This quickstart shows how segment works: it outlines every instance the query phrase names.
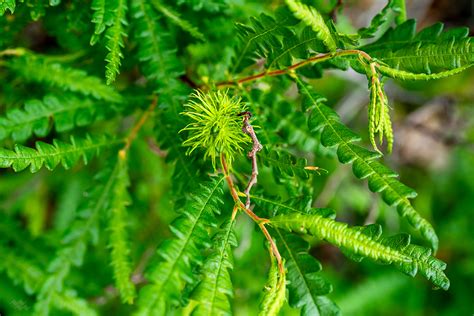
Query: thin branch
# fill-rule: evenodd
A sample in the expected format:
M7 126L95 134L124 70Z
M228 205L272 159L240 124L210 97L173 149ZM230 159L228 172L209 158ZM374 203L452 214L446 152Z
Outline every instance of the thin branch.
M132 143L136 137L138 133L151 114L154 110L157 105L157 98L155 95L152 101L152 102L147 110L143 114L138 122L134 126L125 140L125 145L123 149L119 151L119 158L124 159Z
M246 188L244 192L247 197L246 204L245 203L246 208L250 208L250 191L253 186L257 183L258 171L257 156L257 152L261 151L263 148L256 135L252 125L250 124L249 120L251 117L251 113L247 111L239 114L243 116L243 124L242 131L251 137L253 144L252 150L248 153L248 157L252 160L252 172L251 177Z
M253 211L249 209L242 203L240 199L236 188L231 177L226 159L224 154L221 154L221 163L223 170L224 175L234 201L237 207L245 211L247 215L253 219L258 225L261 230L268 241L272 250L272 252L275 257L277 261L280 273L284 274L284 268L282 258L276 245L274 241L264 225L270 222L268 219L262 218L256 215ZM235 208L232 216L235 217Z
M147 140L148 146L151 151L158 156L162 158L164 158L166 157L168 153L167 151L160 148L153 137L148 137Z
M225 178L231 192L232 197L234 201L239 207L240 208L246 212L248 216L252 218L256 223L268 223L269 221L270 220L261 218L255 214L252 210L248 209L241 201L237 190L234 184L229 171L228 165L226 161L225 156L224 154L221 154L221 165L222 165Z
M280 70L276 70L270 71L266 70L260 73L246 77L234 80L219 82L215 84L217 88L232 86L236 86L259 79L265 77L270 77L282 75L290 73L295 70L302 67L312 63L318 63L337 57L353 55L356 55L370 62L372 59L368 54L363 51L359 50L339 50L335 52L325 53L319 54Z

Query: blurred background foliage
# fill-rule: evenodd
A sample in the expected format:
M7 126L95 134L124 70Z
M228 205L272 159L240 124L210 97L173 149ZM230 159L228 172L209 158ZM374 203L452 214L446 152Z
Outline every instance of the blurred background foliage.
M422 278L412 279L387 267L364 261L358 264L345 258L337 248L311 240L311 253L321 261L324 275L333 284L335 291L330 296L346 315L471 315L474 311L474 232L474 88L474 68L444 80L400 84L392 80L387 83L386 88L395 119L395 153L385 156L385 162L400 173L402 181L419 192L414 206L433 224L440 237L439 258L448 263L447 274L451 281L450 291L432 291L430 283ZM57 170L54 177L47 171L15 174L7 170L0 170L0 231L5 239L27 252L35 262L47 263L54 236L38 237L51 228L60 235L70 224L85 189L89 186L97 168L93 162L89 168L77 168L71 171ZM388 234L403 230L414 235L415 243L423 244L423 240L374 194L367 190L366 185L353 177L349 167L338 165L333 152L323 149L301 129L293 128L299 125L297 113L288 118L284 99L271 104L282 114L281 121L275 122L274 137L285 139L315 153L315 164L329 171L313 178L316 189L317 205L336 209L339 218L352 224L378 222L383 223ZM170 234L167 227L176 214L170 211L172 194L171 171L158 147L153 158L149 158L149 148L154 148L153 140L137 140L136 151L131 152L131 182L135 184L130 189L134 201L129 210L137 215L131 226L134 243L139 245L134 254L138 275L159 243ZM104 56L101 46L88 47L91 24L87 21L89 6L70 3L72 7L61 13L59 8L47 8L55 13L49 18L33 21L20 11L30 9L26 6L19 6L15 17L7 14L0 19L0 47L11 41L39 52L51 53L60 48L71 52L71 59L80 56L84 46ZM210 41L177 48L182 59L190 58L186 64L196 77L222 80L233 51L219 49L219 41L233 40L234 26L229 21L247 22L248 17L274 9L279 1L247 1L229 0L223 14L206 13L213 18L201 19L199 15L187 15L193 24L209 31L208 23L220 25L206 36ZM262 249L264 240L251 221L242 216L236 226L239 245L235 252L234 284L235 290L234 308L237 315L255 315L268 268L267 255ZM349 126L365 135L366 119L365 108L368 102L367 86L364 77L356 72L326 71L323 77L312 82ZM468 26L474 34L474 3L468 0L408 0L407 5L408 18L417 18L419 29L438 21L446 22L446 27ZM117 292L99 276L110 273L101 263L107 262L104 244L89 250L91 260L73 274L76 287L93 294L89 299L103 307L106 314L113 314L118 303ZM338 27L343 31L350 32L365 25L385 5L385 1L363 0L359 1L345 1L336 14ZM0 315L30 315L34 298L27 295L1 271L0 276ZM1 80L10 84L1 86L1 113L43 93L35 86L16 86L16 81L0 71ZM289 183L277 185L264 167L258 185L275 187L275 194L287 194L286 187ZM330 12L340 2L335 0L313 0L312 4L325 12ZM92 60L84 59L81 66L91 74L103 75ZM134 80L134 65L125 57L122 71L128 74L127 80ZM282 315L298 315L297 311L285 306ZM118 124L111 120L93 126L98 132L107 124ZM28 234L17 235L17 224L26 227ZM266 98L264 93L248 96L257 102ZM71 172L75 181L64 182ZM124 120L122 129L129 127L130 122ZM127 84L121 76L116 84ZM67 25L65 29L58 29L57 24ZM19 16L25 21L10 21Z

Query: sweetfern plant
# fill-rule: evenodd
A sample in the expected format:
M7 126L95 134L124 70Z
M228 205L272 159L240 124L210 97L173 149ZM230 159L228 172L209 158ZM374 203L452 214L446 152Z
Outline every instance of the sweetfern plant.
M261 314L337 315L344 313L333 299L333 287L319 260L324 259L315 246L325 242L339 248L348 260L383 263L411 276L424 277L435 289L448 290L450 282L445 273L446 263L435 256L441 241L429 220L412 204L416 194L382 158L391 153L398 130L392 127L393 105L384 88L389 79L408 82L434 80L458 74L474 65L474 47L467 28L444 28L440 22L420 29L415 20L408 19L404 0L392 0L364 27L356 31L333 19L341 9L340 4L308 3L296 0L278 1L269 5L227 0L200 1L130 0L54 1L0 0L2 35L0 41L1 92L0 141L1 192L0 251L0 308L8 315L116 314L149 315L200 315ZM407 224L399 231L382 232L382 224L357 222L335 214L340 211L317 203L320 179L335 172L330 160L351 165L354 176L363 181ZM367 79L367 128L347 126L317 85L331 68L343 72L353 69ZM249 256L259 258L249 265Z

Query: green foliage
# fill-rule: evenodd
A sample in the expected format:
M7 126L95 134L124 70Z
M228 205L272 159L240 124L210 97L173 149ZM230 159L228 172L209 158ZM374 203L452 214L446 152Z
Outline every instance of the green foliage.
M383 83L379 81L378 75L374 70L368 77L370 94L370 100L368 108L369 128L369 138L373 147L378 151L375 139L376 134L378 134L380 144L382 145L385 136L387 139L387 148L388 152L392 152L393 142L393 134L391 121L389 112L388 99L383 87ZM373 68L373 64L370 66Z
M433 228L430 223L420 216L412 206L408 199L416 196L416 192L393 178L398 175L375 159L380 158L380 154L368 150L352 143L360 139L358 135L342 124L337 113L322 103L321 97L313 93L308 86L300 82L300 91L304 97L305 108L312 108L309 124L310 129L314 131L322 129L321 138L322 145L326 147L337 147L337 154L338 158L341 163L353 163L353 174L360 179L367 179L370 191L381 193L384 201L391 206L396 206L400 216L406 217L410 224L421 231L422 235L431 243L431 246L435 251L438 247L438 238Z
M270 269L267 283L264 288L264 294L260 306L260 316L269 315L273 316L278 315L285 301L286 289L285 285L286 281L285 274L280 274L278 270L278 266L275 259L272 256L272 261Z
M197 306L193 311L192 315L232 315L232 309L229 299L233 297L233 287L229 270L233 269L232 249L237 246L237 241L234 231L235 221L229 221L223 225L221 229L213 238L213 252L207 258L203 264L201 271L203 277L191 295L191 299L197 302Z
M16 6L16 1L14 0L2 0L0 3L0 15L4 15L7 10L8 10L13 14L15 10Z
M115 0L111 1L116 5L111 10L115 13L110 26L105 33L106 47L109 52L105 59L107 63L105 75L107 84L111 84L119 73L120 72L121 60L123 57L122 49L124 46L124 39L127 35L125 28L127 24L126 17L126 13L128 9L126 0Z
M170 228L176 238L164 241L158 249L159 260L148 273L150 284L141 289L138 315L165 315L171 307L180 301L179 293L183 290L184 285L193 281L193 269L202 264L202 249L210 246L210 238L206 228L215 222L215 215L220 213L220 208L223 193L222 188L223 178L213 180L205 185L200 186L198 193L187 202L183 208L183 214L172 223Z
M189 22L181 18L180 14L175 11L169 7L163 5L160 0L153 0L152 2L153 6L165 16L172 22L191 35L197 39L201 40L205 39L203 34L194 26Z
M79 208L77 217L73 222L70 229L65 232L62 240L62 244L47 267L48 277L43 280L41 287L38 292L38 301L35 306L36 313L43 315L50 314L51 305L63 309L68 309L67 305L62 307L63 302L58 295L64 292L64 284L66 279L71 272L72 266L81 266L83 263L88 244L97 244L99 239L99 228L100 214L106 212L111 200L113 196L114 183L117 178L121 167L118 162L113 169L105 170L98 175L95 180L102 184L89 190L86 195L90 197Z
M280 178L283 173L291 177L296 176L302 179L309 179L309 173L305 167L307 167L307 163L306 159L302 158L298 158L294 156L289 153L282 151L264 149L261 155L262 159L262 163L268 166L273 167L277 177Z
M47 277L41 269L27 259L16 255L14 253L11 249L4 248L0 245L0 250L7 255L3 257L2 263L0 265L0 271L5 269L9 277L17 283L22 283L27 293L33 293L37 291L38 287ZM88 306L87 302L76 297L74 292L69 289L64 289L62 293L51 292L51 297L57 305L55 307L67 310L75 315L96 315L96 312ZM37 311L36 315L42 315L42 311Z
M55 61L53 57L43 57L29 53L26 53L21 56L13 59L5 65L10 68L27 81L38 83L45 83L54 87L58 87L68 91L77 92L87 96L91 96L97 99L102 99L111 102L119 102L123 99L115 90L103 84L99 78L92 76L88 76L86 72L65 66ZM34 73L30 69L35 69Z
M10 136L15 141L22 142L30 138L33 134L40 137L44 137L50 133L51 125L54 124L55 130L59 133L71 130L77 126L85 126L90 124L97 120L103 120L110 112L110 108L103 104L88 99L82 100L72 95L65 94L59 98L53 95L46 95L42 100L30 100L25 103L23 110L15 108L8 110L5 116L0 118L0 141Z
M381 28L387 25L394 16L398 22L402 22L406 19L405 4L405 0L388 0L387 4L371 21L369 27L362 28L358 31L358 35L362 38L370 38L374 37L377 32Z
M410 275L414 276L418 271L437 286L446 290L449 288L449 281L443 271L446 267L446 264L432 257L429 249L414 245L410 245L410 236L406 234L402 234L389 237L381 237L381 227L375 224L363 227L348 228L347 224L338 222L331 218L327 217L327 213L324 209L321 213L316 210L313 214L296 214L278 215L271 220L271 223L277 227L282 227L291 231L297 231L303 233L307 233L324 240L339 247L345 252L350 254L350 256L360 260L365 257L384 263L390 263L402 271Z
M388 30L380 39L368 45L361 48L373 57L380 61L384 67L380 68L383 74L394 78L406 80L413 80L420 79L425 80L430 78L434 79L454 74L470 66L474 63L474 48L467 28L456 28L443 32L443 23L438 23L426 28L415 34L416 26L415 20L409 20L393 29ZM411 73L414 75L408 75L405 73Z
M474 278L469 217L474 196L471 121L473 48L466 28L444 30L440 22L415 33L416 22L408 20L404 0L390 0L365 28L355 29L342 1L298 1L160 0L22 1L0 0L0 174L0 314L17 315L338 315L402 315L424 310L446 315L467 313ZM457 106L447 105L441 114L425 115L427 122L412 122L410 110L444 92L455 95ZM349 65L366 77L369 91L354 86L353 74L345 76ZM351 164L354 177L367 181L369 190L347 176L348 169L340 164ZM445 162L445 170L425 168L434 157ZM398 179L393 163L404 179L423 197L411 203L417 193ZM426 278L395 279L392 270ZM393 93L390 78L405 82ZM418 81L455 76L427 84ZM416 159L425 155L430 158L418 165ZM450 266L450 280L446 279L446 261ZM358 107L367 100L367 111ZM449 292L430 290L431 285ZM337 75L325 71L337 68Z
M234 56L232 74L254 63L257 57L272 55L273 50L281 47L281 41L280 37L288 38L294 36L294 32L290 28L299 22L295 18L285 11L278 11L276 19L263 13L257 18L251 18L252 26L239 23L235 24L242 43Z
M81 157L85 165L96 155L98 155L103 147L109 147L117 144L121 141L111 140L105 136L88 136L84 138L76 138L71 135L70 143L66 143L55 139L52 144L45 143L40 141L36 142L35 149L16 144L13 150L0 148L0 168L12 168L16 172L29 168L31 173L38 172L44 166L49 170L53 170L59 163L66 169L71 169Z
M286 0L287 5L297 18L301 20L314 31L318 34L320 40L322 41L329 51L336 51L336 44L330 31L323 18L319 12L314 8L301 3L296 0Z
M127 217L126 208L130 203L130 199L127 192L127 188L129 184L127 164L125 157L119 155L115 180L112 190L113 197L110 203L109 218L109 246L111 249L111 264L113 267L117 288L120 294L122 301L132 305L136 295L135 286L131 280L131 263L129 259L130 255L130 249L128 243L127 228L128 222Z
M131 7L132 16L136 22L135 36L138 43L138 59L143 65L143 72L146 78L150 81L156 92L160 93L164 92L168 93L178 85L176 78L183 73L182 67L179 61L176 57L176 50L172 42L171 36L160 24L158 20L158 15L148 3L147 1L141 0L133 0Z
M283 257L286 259L287 275L288 280L287 285L289 293L289 304L295 308L301 308L301 315L340 315L338 307L329 299L325 295L329 294L332 290L332 286L323 278L319 274L322 268L320 263L315 258L308 254L309 244L297 236L284 232L279 229L275 229L276 233L275 238Z
M91 8L94 12L93 16L91 21L95 24L94 34L92 36L90 42L92 46L99 40L100 36L106 29L108 27L113 23L114 11L111 5L114 4L114 1L98 0L93 0L91 4Z

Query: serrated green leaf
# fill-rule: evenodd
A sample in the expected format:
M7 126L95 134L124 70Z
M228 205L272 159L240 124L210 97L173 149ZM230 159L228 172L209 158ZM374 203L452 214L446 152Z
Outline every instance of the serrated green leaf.
M276 14L276 18L271 17L263 13L257 18L250 18L251 26L238 23L236 25L242 44L238 49L234 58L232 71L232 74L246 67L255 62L256 56L264 56L271 55L272 50L279 49L283 46L281 42L281 37L287 38L294 36L294 32L288 27L299 23L292 15L280 10Z
M91 4L91 9L94 11L91 22L95 23L94 33L91 38L90 43L92 45L96 44L99 39L101 34L106 30L106 28L112 26L113 20L115 14L114 7L116 4L115 0L112 1L108 0L93 0Z
M0 140L4 139L11 135L13 140L19 142L23 142L33 135L44 137L49 133L53 124L57 132L63 132L71 130L76 126L86 126L97 120L104 119L110 111L110 107L98 102L94 102L88 99L79 99L71 95L67 95L59 97L52 95L47 95L41 100L31 100L26 102L22 110L14 108L8 111L4 117L0 117Z
M229 270L233 269L233 260L232 249L237 246L237 241L234 232L235 221L230 221L225 223L219 232L213 237L213 251L206 259L201 270L202 279L191 295L191 299L197 302L197 305L191 315L201 316L212 315L232 315L232 309L229 299L233 297L233 288Z
M370 38L374 36L377 31L389 23L393 19L391 18L396 18L398 25L406 19L406 15L405 0L388 0L387 4L371 21L369 26L365 28L359 29L358 34L363 38Z
M271 219L271 224L276 227L284 228L290 231L294 231L302 233L307 233L319 238L327 241L341 248L345 253L349 253L355 259L367 257L379 262L392 264L401 271L413 276L419 271L422 274L435 285L446 290L449 288L449 281L443 271L445 268L445 264L432 257L430 249L412 245L409 244L410 240L409 235L405 234L387 238L381 236L381 229L379 225L370 225L366 227L358 228L351 228L345 223L337 222L332 219L325 218L315 214L294 213L292 214L278 215Z
M176 238L167 240L161 244L157 252L161 259L151 267L146 276L150 283L140 290L137 315L165 315L170 307L177 303L184 285L194 279L193 269L202 264L202 257L201 253L205 248L209 247L211 242L207 228L215 223L215 214L219 214L223 193L222 186L223 178L219 178L202 185L183 208L184 213L171 224L170 228Z
M141 63L144 74L149 81L151 81L157 93L171 93L179 84L176 78L183 74L184 70L179 60L176 56L176 49L172 44L172 40L170 35L160 24L157 14L146 0L133 0L131 3L131 13L136 26L135 31L135 37L138 43L138 58Z
M87 197L78 208L77 216L63 236L62 245L56 252L56 253L49 263L47 268L48 274L41 283L41 287L37 290L39 299L34 308L37 315L49 315L51 307L55 306L61 309L82 311L81 304L76 303L73 299L66 299L62 297L67 294L64 283L71 270L72 266L82 266L88 244L98 244L100 214L106 214L106 213L112 199L114 184L118 174L118 162L114 167L103 170L94 178L94 182L100 185L95 184L83 195Z
M105 34L105 40L106 38L105 46L109 52L106 56L105 61L107 61L105 75L107 84L109 85L114 82L116 77L120 72L121 60L123 57L122 49L124 46L124 38L128 36L125 28L128 24L126 18L126 13L128 9L127 1L123 0L113 0L116 5L113 9L114 14L113 21Z
M415 34L416 24L415 20L409 20L396 28L388 30L378 41L361 48L374 58L381 62L381 70L383 74L401 79L412 80L423 80L440 78L457 73L471 66L474 62L474 47L472 44L472 38L468 36L467 28L460 28L446 31L442 33L443 25L438 23L426 28Z
M0 252L4 254L0 263L0 271L5 270L9 278L11 278L16 284L20 283L28 294L36 293L38 289L47 276L37 265L29 259L15 254L13 250L5 248L3 245L0 245ZM53 293L52 298L53 304L57 307L68 311L75 315L80 315L93 316L97 315L96 311L92 308L86 300L78 297L71 289L67 288L61 293ZM44 314L42 310L35 310L35 315L48 315L49 313Z
M297 18L303 21L306 25L311 27L319 36L320 39L325 45L329 51L335 51L337 47L333 37L329 29L320 13L314 8L301 3L296 0L286 0L287 5Z
M112 140L105 136L88 136L82 139L71 136L70 143L65 143L58 140L54 140L52 145L41 142L36 142L36 149L30 148L17 144L13 151L4 148L0 148L0 168L12 168L16 172L23 170L29 167L31 173L38 172L44 164L48 170L52 170L60 163L65 169L69 169L75 165L82 156L83 164L87 164L93 156L97 155L102 148L116 145L122 141Z
M310 315L340 315L339 309L331 300L324 296L332 291L332 286L323 278L319 274L322 265L313 257L308 253L309 249L309 244L299 237L289 233L283 232L279 229L274 229L275 234L273 234L279 249L286 262L289 297L289 305L295 308L301 308L301 315L309 316Z
M266 147L259 155L261 160L264 165L274 168L277 177L281 177L281 174L285 174L292 177L296 176L302 179L309 179L309 172L304 168L308 165L306 159L302 158L298 158L285 151L268 150Z
M130 256L130 248L127 229L128 223L126 208L131 202L127 190L129 183L127 160L120 156L118 159L115 181L112 190L112 198L110 203L109 216L109 223L108 227L109 233L109 247L111 250L111 264L113 268L116 285L123 303L133 304L136 294L135 285L131 282L132 270Z
M356 177L362 179L369 177L369 187L374 191L382 193L382 197L387 204L391 205L397 202L403 201L409 205L406 212L402 211L406 208L397 208L399 215L406 218L415 228L420 230L425 238L430 242L433 249L436 250L438 246L438 239L434 230L430 223L420 216L413 208L408 200L414 196L413 190L409 189L392 177L396 174L378 163L373 162L378 154L372 154L366 150L361 150L358 146L350 144L357 140L357 136L341 123L334 111L322 103L318 95L313 96L312 89L297 79L301 93L305 99L303 102L314 104L307 107L312 109L308 125L313 129L324 129L321 137L323 146L343 146L340 151L338 147L337 153L340 161L353 164L353 172ZM388 193L384 193L387 189Z
M99 78L89 75L82 70L69 67L57 62L50 58L37 55L31 53L27 53L4 64L26 80L32 82L45 83L69 91L76 92L99 99L112 102L122 102L122 96L112 88L105 85ZM30 70L35 68L35 72Z
M279 313L285 301L286 287L286 274L280 272L275 258L271 257L272 260L267 283L264 288L264 294L261 301L260 305L260 309L259 316L277 316Z
M160 0L152 0L153 6L165 16L173 23L180 27L180 28L194 37L199 40L204 41L205 39L204 35L200 32L198 28L194 26L188 21L183 19L180 14L169 7L164 5Z
M282 41L282 47L276 47L268 56L266 62L268 66L267 69L280 68L285 68L292 64L294 59L306 59L313 52L323 51L325 50L321 41L319 34L313 30L309 25L303 29L299 35L287 37L284 37Z

